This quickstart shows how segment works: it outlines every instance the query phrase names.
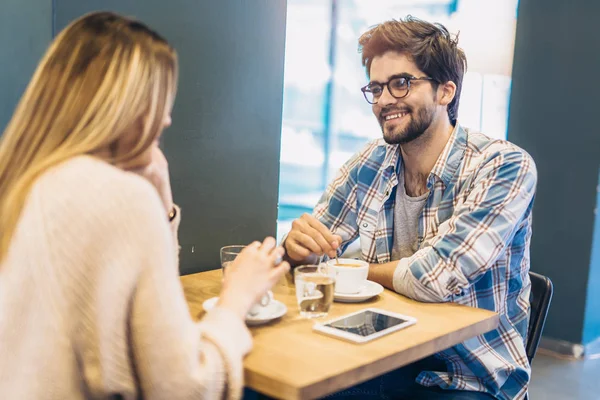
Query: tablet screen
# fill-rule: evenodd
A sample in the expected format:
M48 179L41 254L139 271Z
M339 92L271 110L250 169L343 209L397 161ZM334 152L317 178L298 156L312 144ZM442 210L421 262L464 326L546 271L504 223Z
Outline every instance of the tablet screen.
M364 310L366 311L336 320L324 325L324 326L341 330L365 337L406 322L406 320L369 310Z

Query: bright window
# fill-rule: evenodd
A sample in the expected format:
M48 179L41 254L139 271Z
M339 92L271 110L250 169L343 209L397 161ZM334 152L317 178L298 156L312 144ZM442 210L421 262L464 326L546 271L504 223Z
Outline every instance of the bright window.
M358 53L358 37L371 26L389 19L403 17L409 14L427 21L443 23L453 34L459 32L459 44L467 53L468 71L464 79L458 120L463 126L481 131L491 137L506 138L513 54L518 0L288 0L279 204L278 229L279 238L289 230L291 221L305 212L310 212L339 167L370 140L381 137L380 128L359 89L368 81Z

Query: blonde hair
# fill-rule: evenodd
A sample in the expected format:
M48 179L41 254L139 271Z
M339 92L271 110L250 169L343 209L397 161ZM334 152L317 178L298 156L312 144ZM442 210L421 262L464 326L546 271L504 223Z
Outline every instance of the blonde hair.
M35 72L0 140L0 262L4 259L29 192L36 178L50 168L74 156L87 154L100 156L112 163L132 161L148 149L162 129L164 119L174 100L177 83L178 66L175 50L160 36L142 23L108 12L97 12L82 17L72 23L59 34L48 49ZM126 134L135 144L123 154L115 154L117 146ZM135 129L141 123L144 128Z

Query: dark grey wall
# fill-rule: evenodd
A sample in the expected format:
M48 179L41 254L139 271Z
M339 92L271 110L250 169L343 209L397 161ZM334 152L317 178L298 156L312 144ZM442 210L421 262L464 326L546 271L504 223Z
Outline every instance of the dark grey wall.
M137 17L161 33L178 50L180 61L180 78L178 95L173 114L173 126L166 132L164 149L170 164L175 201L182 207L184 216L179 232L181 252L181 272L185 274L219 267L219 250L222 245L247 243L276 233L285 33L286 0L218 0L212 1L166 0L55 0L56 28L60 30L79 15L96 10L110 10Z
M0 135L1 135L12 114L17 103L52 37L52 0L2 0L0 8L0 125Z
M532 270L549 276L555 284L555 292L544 333L547 336L576 343L582 343L584 319L590 262L600 160L600 136L598 132L599 94L600 84L597 79L600 68L600 36L597 29L597 20L600 13L600 2L584 0L521 0L518 16L508 139L528 150L536 161L539 177L534 213L533 234L531 250Z

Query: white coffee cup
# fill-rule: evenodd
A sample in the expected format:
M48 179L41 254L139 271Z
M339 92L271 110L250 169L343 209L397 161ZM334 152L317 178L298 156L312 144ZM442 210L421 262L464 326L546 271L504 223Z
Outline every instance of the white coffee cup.
M360 292L366 284L369 270L369 264L365 261L353 259L340 258L329 260L327 263L330 267L334 269L336 277L335 280L335 292L342 294L355 294Z
M249 316L255 316L259 314L270 304L273 299L273 294L270 290L262 296L260 300L251 307L248 313Z

